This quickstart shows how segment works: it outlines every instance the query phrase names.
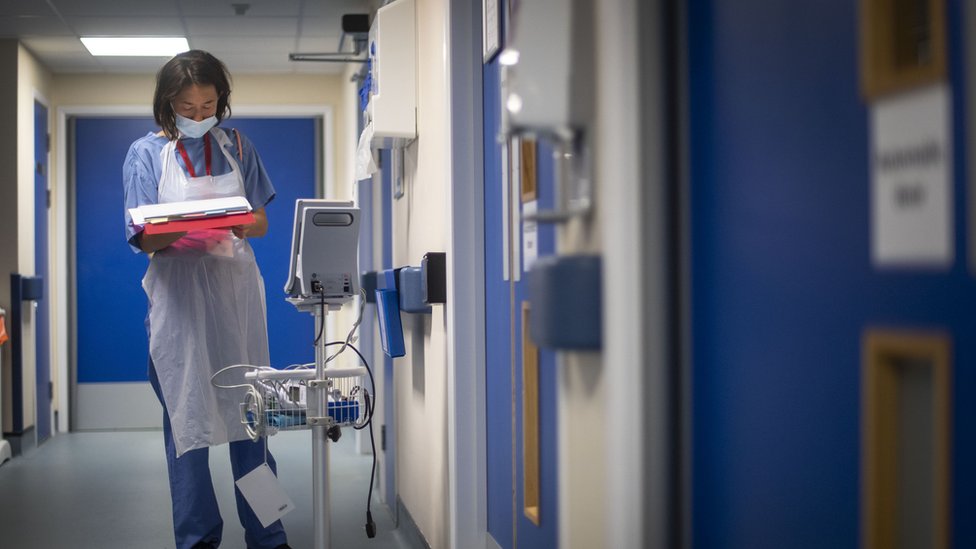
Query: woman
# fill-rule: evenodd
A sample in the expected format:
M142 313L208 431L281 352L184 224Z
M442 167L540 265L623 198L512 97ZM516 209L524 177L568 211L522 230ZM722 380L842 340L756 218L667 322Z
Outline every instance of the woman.
M266 462L274 472L277 466L262 442L252 442L244 431L239 414L240 393L214 388L210 378L218 369L235 364L269 365L264 287L248 238L264 236L268 226L265 208L276 194L259 157L249 140L238 132L215 127L230 114L230 77L223 63L205 51L195 50L176 55L159 70L153 102L154 118L163 131L143 136L131 145L123 167L127 238L134 251L150 254L149 267L142 283L150 302L147 324L150 356L149 379L164 409L164 439L171 491L176 549L203 549L220 546L222 525L209 468L208 446L229 442L230 458L235 481ZM141 205L244 195L253 208L254 223L230 228L147 235L132 225L127 209ZM248 549L288 549L286 535L279 520L264 528L240 493L236 490L237 509Z

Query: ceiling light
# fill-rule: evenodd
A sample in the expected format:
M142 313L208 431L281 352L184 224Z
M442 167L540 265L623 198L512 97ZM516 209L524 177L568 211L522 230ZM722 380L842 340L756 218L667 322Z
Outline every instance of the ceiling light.
M137 56L168 57L189 50L187 39L183 37L80 37L81 40L92 56Z

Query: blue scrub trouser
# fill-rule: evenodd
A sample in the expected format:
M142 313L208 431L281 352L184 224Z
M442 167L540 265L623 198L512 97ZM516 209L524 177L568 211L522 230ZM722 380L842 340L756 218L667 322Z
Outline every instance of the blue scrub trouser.
M150 383L163 406L164 417L163 428L166 455L170 484L176 545L177 549L190 549L197 543L204 542L219 546L221 540L223 523L214 491L209 464L209 447L188 451L177 459L170 421L154 366L150 359L149 368ZM281 521L276 521L267 528L263 527L240 492L235 486L236 505L240 521L245 530L245 541L248 549L272 549L288 542ZM228 443L233 476L235 481L265 462L265 441L257 442L245 440ZM276 463L268 451L267 462L276 475Z

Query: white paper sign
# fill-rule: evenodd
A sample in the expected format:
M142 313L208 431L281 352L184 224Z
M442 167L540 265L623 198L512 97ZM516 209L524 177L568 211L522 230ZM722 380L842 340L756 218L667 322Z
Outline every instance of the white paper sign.
M261 523L266 528L294 509L294 505L281 486L279 481L268 465L265 462L235 482Z
M523 271L528 273L533 263L538 259L538 225L536 221L525 219L526 217L530 217L536 213L538 208L538 200L523 203L522 244Z
M498 0L482 0L483 14L483 58L484 62L488 62L500 46L500 38L499 34L500 22L499 5Z
M953 260L953 252L951 104L948 88L944 83L877 100L871 108L870 117L872 208L872 260L876 266L902 266L949 267Z

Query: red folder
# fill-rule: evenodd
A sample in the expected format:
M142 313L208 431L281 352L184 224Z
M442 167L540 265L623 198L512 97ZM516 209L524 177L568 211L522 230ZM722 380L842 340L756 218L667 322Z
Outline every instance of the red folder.
M147 223L144 227L145 234L150 235L165 233L184 232L195 230L229 227L239 225L245 225L253 223L255 220L253 213L249 212L243 213L194 219L183 219L157 223Z

